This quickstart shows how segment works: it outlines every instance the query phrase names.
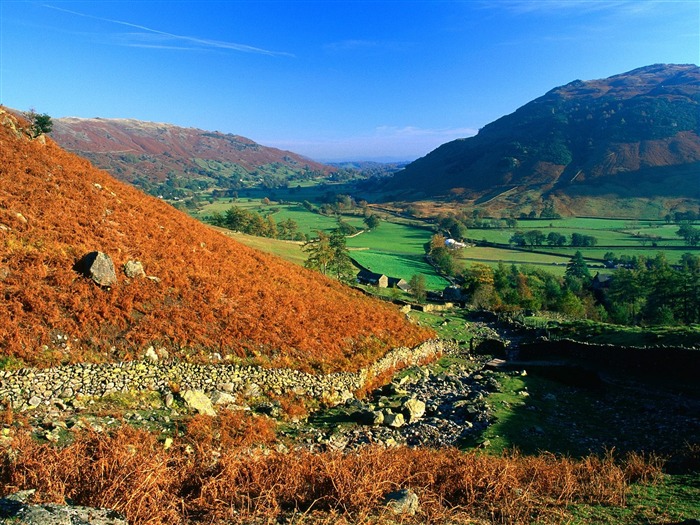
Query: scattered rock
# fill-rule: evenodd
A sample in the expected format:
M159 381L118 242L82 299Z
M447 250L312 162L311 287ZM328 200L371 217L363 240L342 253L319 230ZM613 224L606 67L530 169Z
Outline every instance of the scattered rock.
M149 346L144 355L144 358L149 361L154 363L158 363L159 357L155 350L153 346Z
M250 398L257 397L261 395L262 391L259 385L255 383L248 382L245 385L242 392L243 396Z
M104 287L109 287L117 284L117 278L112 260L107 254L95 251L85 255L74 265L74 270L93 280L97 284Z
M172 393L167 393L164 397L164 404L166 408L171 408L173 405L174 401L174 397Z
M216 413L210 400L203 391L195 390L187 390L182 393L182 397L188 407L196 411L201 414L212 416L216 416Z
M385 504L395 515L407 515L414 516L419 509L419 498L411 489L402 489L385 495Z
M383 424L390 427L397 428L401 427L405 424L405 420L403 414L399 413L394 413L389 410L385 410L384 413Z
M425 413L426 408L426 404L422 401L415 398L412 398L404 402L402 407L406 416L406 420L409 424L417 421L422 418Z
M123 268L125 275L129 278L140 278L146 276L142 263L139 261L130 260L125 263Z
M384 422L385 417L384 416L384 412L380 411L373 411L369 413L370 418L370 423L373 425L382 425Z
M237 402L236 397L229 393L219 391L215 391L211 394L210 398L213 404L218 405L225 405L223 406L235 405Z

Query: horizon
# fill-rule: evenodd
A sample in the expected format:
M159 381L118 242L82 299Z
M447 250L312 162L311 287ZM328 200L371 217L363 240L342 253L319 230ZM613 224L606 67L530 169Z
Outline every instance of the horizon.
M128 1L39 3L30 1L7 1L0 3L0 104L23 111L33 108L54 117L137 119L244 136L262 145L288 150L322 162L372 161L397 162L416 160L446 142L475 135L479 129L551 90L572 81L600 79L656 63L699 64L700 2L693 0L661 1L589 0L398 2L389 1L191 2Z

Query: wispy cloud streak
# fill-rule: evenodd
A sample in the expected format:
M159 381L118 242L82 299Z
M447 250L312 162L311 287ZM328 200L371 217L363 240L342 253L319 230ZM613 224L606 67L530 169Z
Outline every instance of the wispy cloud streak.
M140 30L141 31L123 34L121 44L131 47L140 47L183 50L188 49L216 49L259 54L271 56L283 56L294 57L289 53L272 51L243 44L194 37L176 34L125 21L95 16L70 10L52 5L44 4L44 7L76 16L92 19ZM182 46L184 42L188 46Z
M607 12L630 15L648 13L665 4L689 2L685 0L646 0L642 2L638 0L503 0L497 3L484 2L482 7L491 8L500 8L508 10L516 14L570 12L582 13Z

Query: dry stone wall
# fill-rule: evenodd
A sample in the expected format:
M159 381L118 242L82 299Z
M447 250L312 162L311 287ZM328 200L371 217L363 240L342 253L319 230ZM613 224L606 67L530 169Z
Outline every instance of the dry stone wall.
M338 373L323 375L310 374L291 369L269 369L260 367L231 364L203 365L172 361L155 363L146 361L139 361L110 364L81 364L45 369L28 368L10 371L0 371L0 401L9 400L15 409L25 409L51 403L55 400L70 400L79 395L90 396L103 396L112 393L149 390L168 393L175 389L204 391L243 392L252 388L280 395L287 393L310 396L332 404L343 402L370 379L386 371L416 364L435 357L446 351L448 343L438 340L430 340L414 348L398 348L391 351L371 366L356 373Z

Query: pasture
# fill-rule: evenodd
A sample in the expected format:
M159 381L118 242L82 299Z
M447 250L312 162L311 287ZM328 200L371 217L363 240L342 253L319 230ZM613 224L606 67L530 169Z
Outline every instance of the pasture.
M539 230L546 236L553 231L566 236L570 239L572 233L594 236L597 240L597 247L653 247L651 243L656 242L656 248L671 247L683 247L684 241L675 234L679 226L661 221L639 221L624 219L571 218L545 220L537 219L528 220L524 219L518 220L517 228L499 229L469 229L468 238L473 241L486 241L490 243L508 244L511 236L517 231Z
M351 251L350 255L359 263L374 272L385 274L392 277L399 277L408 281L414 274L424 274L427 288L433 290L441 290L449 284L447 280L437 274L424 258L425 251L424 246L430 239L433 231L423 228L383 221L377 229L366 231L347 240L347 244Z

